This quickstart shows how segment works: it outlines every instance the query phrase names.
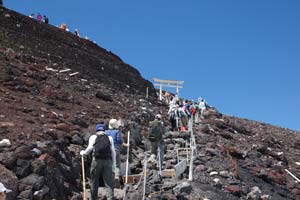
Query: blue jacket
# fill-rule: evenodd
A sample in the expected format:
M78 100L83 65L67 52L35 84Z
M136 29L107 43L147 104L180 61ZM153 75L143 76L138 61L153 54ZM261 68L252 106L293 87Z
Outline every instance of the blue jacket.
M122 143L123 143L122 139L122 135L121 135L122 133L118 130L113 130L109 129L111 130L107 130L105 133L113 138L115 150L120 150Z

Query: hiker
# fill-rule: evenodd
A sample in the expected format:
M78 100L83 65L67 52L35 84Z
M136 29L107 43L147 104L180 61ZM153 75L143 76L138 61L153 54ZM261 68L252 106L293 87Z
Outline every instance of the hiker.
M180 106L173 104L169 106L171 107L170 108L168 112L169 116L169 118L171 125L171 131L178 131L178 118L179 120L178 111L178 107Z
M204 99L200 99L202 100L200 101L198 107L199 105L200 113L200 118L203 119L203 114L206 109L206 104Z
M0 6L3 6L3 0L0 0Z
M123 144L122 133L119 129L119 125L118 120L114 119L111 119L109 122L109 128L105 133L113 138L114 145L116 156L116 167L115 178L118 179L119 179L121 174L120 175L121 160L120 155L120 151L122 146L128 147L128 144L124 143Z
M113 138L105 134L105 124L96 124L96 134L90 136L89 141L88 147L80 152L81 156L89 155L92 151L93 155L90 172L91 176L90 184L91 188L91 200L97 200L98 193L99 181L100 177L103 177L103 180L108 192L107 199L112 200L114 197L114 175L116 167L116 154L115 152Z
M130 127L128 127L131 133L131 136L133 143L134 146L142 146L143 144L143 135L140 133L142 132L140 124L141 124L141 120L137 117L133 117L129 123L128 126Z
M60 29L61 29L65 31L67 30L67 26L64 22L62 25L61 23Z
M80 34L78 29L76 28L74 32L75 35L79 37L80 37Z
M28 17L33 18L35 17L35 14L33 13Z
M44 16L44 22L45 24L49 24L49 19L45 14Z
M185 113L188 118L188 120L191 116L190 108L190 104L189 104L188 100L185 100L183 103L183 109Z
M166 90L164 95L166 103L169 103L170 101L170 95Z
M152 121L149 123L149 127L148 138L151 143L151 153L150 160L155 160L157 153L158 147L160 150L160 160L161 162L159 163L162 168L162 166L164 158L164 148L165 144L164 143L163 136L166 131L165 127L162 121L162 116L159 114L158 113L155 117L154 121Z
M42 22L42 16L39 12L37 16L37 21Z
M194 102L192 102L192 105L190 107L190 111L192 115L193 122L195 122L197 110L197 108Z
M0 182L0 200L6 200L6 193L12 192L12 191L8 189Z
M181 126L181 131L184 132L187 130L188 121L188 117L187 114L186 114L183 106L179 106L178 110L179 120L180 118L179 122L181 122L180 128Z

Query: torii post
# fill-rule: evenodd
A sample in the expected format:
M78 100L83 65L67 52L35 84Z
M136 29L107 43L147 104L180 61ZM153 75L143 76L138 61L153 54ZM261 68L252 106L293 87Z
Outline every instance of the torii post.
M179 96L179 89L183 88L182 85L184 82L185 81L180 81L166 80L162 80L157 78L153 78L154 82L154 86L158 86L160 90L160 100L162 100L162 87L167 87L176 88L177 95Z

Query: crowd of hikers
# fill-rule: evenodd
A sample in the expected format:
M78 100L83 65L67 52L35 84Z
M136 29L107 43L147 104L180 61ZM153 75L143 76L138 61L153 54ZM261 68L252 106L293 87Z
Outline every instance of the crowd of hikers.
M198 98L198 102L191 101L185 100L180 100L176 94L173 98L173 96L170 97L166 100L169 104L169 110L168 112L171 124L171 130L174 131L186 131L188 127L188 121L192 118L195 123L197 123L203 118L203 114L206 109L208 105L206 101L202 98Z
M126 138L125 127L121 120L111 119L107 125L102 122L96 125L95 134L90 136L87 148L79 152L81 156L87 156L92 155L92 158L90 172L90 177L91 199L96 200L98 195L98 187L103 184L107 189L107 199L113 199L114 195L114 185L123 185L121 170L121 151L122 147L129 148L129 142L123 139ZM164 154L164 146L163 135L166 131L161 115L157 114L154 120L149 123L148 139L149 139L151 146L151 155L149 160L156 163L159 150L159 165L162 166ZM136 119L126 126L126 130L130 130L132 139L134 145L140 145L142 142L142 135L139 125L139 120Z
M41 16L43 15L40 13L37 14L35 18L35 14L33 12L29 17L33 19L35 19L39 22L43 22L47 24L49 24L49 18L45 15Z
M121 170L121 160L121 152L123 147L129 149L129 144L140 145L142 144L142 135L140 127L140 121L135 119L131 121L130 126L125 128L125 126L121 120L111 119L107 125L102 122L96 125L95 134L90 136L87 148L79 153L82 156L92 155L90 174L91 199L96 200L98 195L98 187L101 185L107 187L107 199L113 199L114 195L114 186L123 184ZM207 104L204 99L199 98L197 102L183 100L179 99L177 93L175 96L169 95L168 104L169 102L169 112L168 112L171 124L171 131L186 131L187 129L189 119L193 118L194 122L199 122L203 117L203 113L207 106ZM149 124L147 138L150 144L150 150L151 154L148 161L156 163L160 170L161 170L163 166L165 146L163 136L167 131L167 129L163 122L161 114L157 114ZM126 130L130 130L133 138L130 142L126 141Z
M38 13L36 14L33 13L29 15L29 17L38 21L39 22L44 22L45 24L49 24L49 18L45 15L40 14L42 13ZM56 26L62 30L69 32L70 32L70 31L66 23L62 23L60 26ZM75 28L74 32L72 33L79 37L81 37L79 32L78 28ZM91 40L91 39L86 36L82 39L85 39L91 41L91 42L96 43L96 42ZM0 4L0 7L1 6L3 5L1 4ZM1 1L3 0L0 0L0 2L1 3Z

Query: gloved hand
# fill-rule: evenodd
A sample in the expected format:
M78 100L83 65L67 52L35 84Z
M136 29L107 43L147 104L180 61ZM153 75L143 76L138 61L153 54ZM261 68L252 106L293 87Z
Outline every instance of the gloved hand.
M84 156L85 155L85 151L83 150L81 150L80 153L81 156Z

